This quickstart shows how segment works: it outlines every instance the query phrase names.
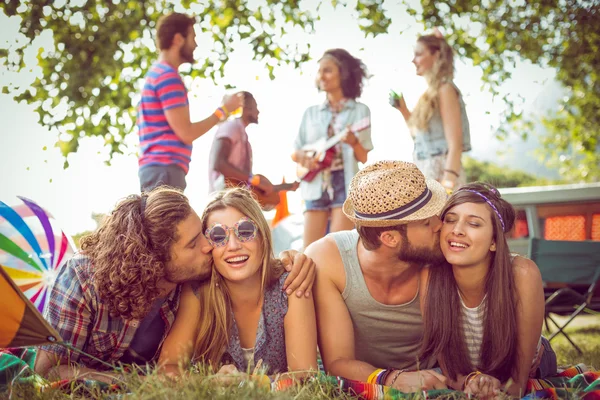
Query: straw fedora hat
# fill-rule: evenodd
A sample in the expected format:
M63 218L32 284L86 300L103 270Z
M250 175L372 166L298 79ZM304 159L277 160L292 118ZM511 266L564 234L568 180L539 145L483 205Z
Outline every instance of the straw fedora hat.
M439 214L448 197L442 185L434 180L426 179L420 170L412 163L400 161L380 161L364 168L355 175L350 184L348 196L343 205L343 213L357 225L369 227L384 227L404 224L412 221L421 220Z

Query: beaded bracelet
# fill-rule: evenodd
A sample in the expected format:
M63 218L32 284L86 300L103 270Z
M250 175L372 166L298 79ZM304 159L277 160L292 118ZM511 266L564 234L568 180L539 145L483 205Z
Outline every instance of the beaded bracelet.
M483 374L479 371L476 371L472 372L466 376L463 382L462 388L463 392L471 380L475 378L477 376Z
M375 383L383 385L387 376L393 371L390 369L384 369L383 371L379 373L376 379L376 381Z
M393 386L393 385L399 376L400 375L406 371L405 369L400 369L402 370L398 370L396 374L393 378L389 385L390 387Z

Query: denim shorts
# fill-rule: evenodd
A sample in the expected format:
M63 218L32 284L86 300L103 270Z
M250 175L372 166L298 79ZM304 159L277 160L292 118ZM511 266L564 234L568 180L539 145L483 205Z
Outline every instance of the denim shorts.
M318 200L305 200L306 211L326 211L333 208L337 208L341 207L346 199L346 190L344 174L343 170L331 171L331 177L333 192L333 200L326 189Z
M542 343L542 347L539 351L543 351L542 357L538 368L535 375L535 378L545 378L551 376L556 375L557 371L557 359L556 354L552 348L549 342L543 335L541 339Z

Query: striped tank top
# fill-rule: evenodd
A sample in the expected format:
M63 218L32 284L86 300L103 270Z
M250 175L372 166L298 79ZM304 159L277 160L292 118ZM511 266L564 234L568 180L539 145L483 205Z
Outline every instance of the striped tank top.
M461 321L463 329L463 333L467 347L471 364L474 369L478 367L480 362L481 348L483 337L484 328L483 324L486 306L487 293L479 305L473 308L467 307L459 293L462 309ZM532 366L536 364L542 345L542 340L540 336L532 363Z
M476 369L480 365L481 348L483 340L484 326L484 318L486 310L486 305L487 293L484 297L481 303L472 309L466 306L459 291L459 296L462 308L461 322L466 345L472 367ZM542 338L540 337L532 363L532 366L536 365L537 361L542 345ZM511 254L511 262L513 262L517 254Z
M485 312L487 293L484 297L483 301L477 306L473 308L467 307L459 293L462 309L461 321L463 328L463 333L471 364L474 367L478 367L480 360L480 352L483 339L483 324Z

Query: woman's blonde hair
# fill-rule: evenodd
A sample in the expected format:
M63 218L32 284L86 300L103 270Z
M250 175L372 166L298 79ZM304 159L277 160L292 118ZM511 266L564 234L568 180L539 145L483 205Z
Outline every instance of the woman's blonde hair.
M200 301L199 327L195 347L194 360L208 363L215 367L219 365L228 345L233 318L229 304L230 296L223 278L213 266L212 272L209 282L202 285L196 292ZM211 200L202 215L202 227L203 233L208 228L207 223L209 216L215 211L231 207L236 209L254 222L258 229L256 240L260 241L261 255L261 291L263 292L279 278L283 271L282 263L274 257L271 234L269 226L258 203L247 189L233 188L216 193L215 197Z
M454 73L453 58L453 51L444 38L432 34L420 36L417 41L426 46L432 54L438 53L438 57L435 61L431 70L426 73L425 78L428 84L428 88L420 98L409 120L410 125L423 130L427 129L428 124L434 113L439 107L439 89L443 83L451 81Z

